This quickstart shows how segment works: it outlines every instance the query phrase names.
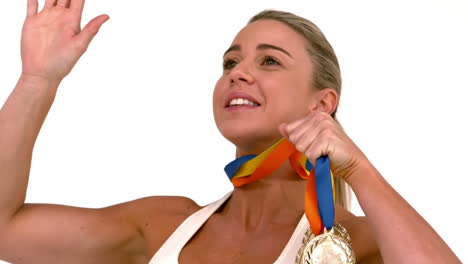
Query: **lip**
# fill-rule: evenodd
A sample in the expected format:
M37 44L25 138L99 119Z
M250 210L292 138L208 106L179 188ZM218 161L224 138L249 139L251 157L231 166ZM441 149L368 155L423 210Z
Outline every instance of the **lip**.
M254 107L252 106L241 106L231 107L234 108L255 108L262 105L258 102L259 101L247 93L241 92L231 92L227 97L225 101L224 107L227 108L232 108L228 106L231 100L238 98L246 99L255 103L259 105Z
M252 111L258 108L258 106L243 105L241 106L237 106L225 107L226 111L231 112L237 112Z

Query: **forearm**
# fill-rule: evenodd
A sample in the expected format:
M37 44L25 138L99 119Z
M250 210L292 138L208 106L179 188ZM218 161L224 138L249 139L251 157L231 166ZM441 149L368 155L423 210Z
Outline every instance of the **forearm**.
M29 76L22 75L17 84L0 111L0 218L0 228L5 224L18 209L24 204L31 162L33 147L41 127L54 99L59 82L51 82L39 77Z
M375 168L369 163L349 177L348 182L351 186L365 214L368 218L374 233L385 263L461 263L460 261L447 245L425 220L390 186Z

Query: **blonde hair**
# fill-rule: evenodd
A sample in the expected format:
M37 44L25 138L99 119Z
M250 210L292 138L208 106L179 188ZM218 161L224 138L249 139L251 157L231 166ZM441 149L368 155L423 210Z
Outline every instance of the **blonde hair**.
M337 92L338 96L341 94L341 88L342 84L341 73L338 60L332 47L320 29L312 22L304 18L288 12L273 10L264 10L253 17L249 20L249 24L259 20L273 20L281 22L288 26L304 37L307 41L308 45L306 48L315 67L312 73L312 87L316 88L320 90L327 88L331 88ZM348 210L350 201L350 192L349 188L342 178L338 177L334 177L335 183L335 202ZM337 109L336 108L331 115L336 121L336 113Z

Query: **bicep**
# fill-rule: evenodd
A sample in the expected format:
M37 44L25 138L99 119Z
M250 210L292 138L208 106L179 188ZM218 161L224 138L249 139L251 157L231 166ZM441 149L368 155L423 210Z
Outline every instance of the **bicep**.
M57 205L35 204L26 204L9 222L0 232L1 236L0 245L0 256L6 260L15 263L97 263L112 262L112 258L126 259L137 246L143 239L139 234L138 229L124 214L124 210L119 210L119 206L99 209L89 209Z

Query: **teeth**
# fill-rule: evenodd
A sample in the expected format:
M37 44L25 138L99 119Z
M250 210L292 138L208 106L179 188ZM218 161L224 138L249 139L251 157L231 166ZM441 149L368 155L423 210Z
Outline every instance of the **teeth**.
M235 98L230 101L229 106L237 106L244 105L257 106L259 105L247 99L243 98Z

